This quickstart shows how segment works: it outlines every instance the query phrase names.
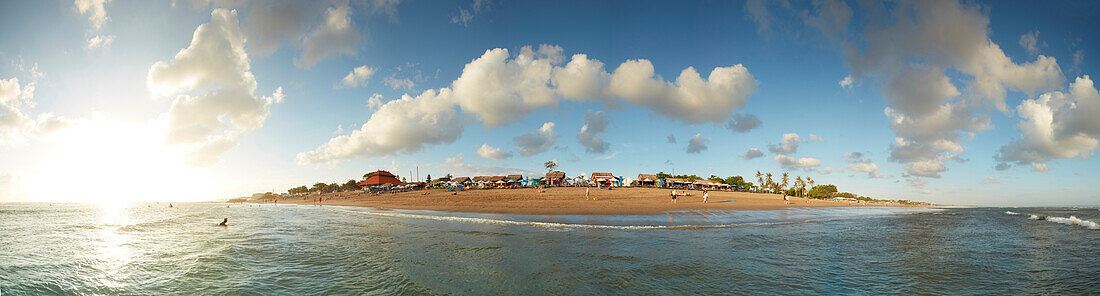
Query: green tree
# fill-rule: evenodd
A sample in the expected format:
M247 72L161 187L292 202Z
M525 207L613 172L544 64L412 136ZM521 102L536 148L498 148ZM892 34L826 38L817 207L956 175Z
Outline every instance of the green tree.
M808 197L819 199L827 198L833 196L837 191L836 185L829 184L827 185L821 185L813 187L808 193Z
M759 186L765 186L766 182L765 184L763 177L764 176L761 172L757 170L756 173L756 175Z
M764 186L772 190L772 193L777 193L777 191L774 181L773 183L772 174L770 173L766 173L765 176L766 176L765 180L767 185Z
M782 190L788 187L789 181L789 176L787 172L784 172L782 175L781 181L780 190Z

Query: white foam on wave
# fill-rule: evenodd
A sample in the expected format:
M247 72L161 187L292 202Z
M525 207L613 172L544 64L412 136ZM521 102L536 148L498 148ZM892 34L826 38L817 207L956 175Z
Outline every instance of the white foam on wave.
M1034 220L1040 220L1042 217L1035 215L1030 215L1029 219Z
M1063 217L1051 217L1047 216L1045 220L1047 221L1064 224L1071 225L1076 225L1083 226L1089 229L1100 229L1100 223L1088 220L1081 219L1074 216L1071 216L1067 218Z
M1020 213L1010 211L1006 211L1005 214L1012 215L1020 215Z

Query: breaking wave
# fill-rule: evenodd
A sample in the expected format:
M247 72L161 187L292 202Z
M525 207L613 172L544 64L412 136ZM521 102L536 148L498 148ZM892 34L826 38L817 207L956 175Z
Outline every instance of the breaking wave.
M1005 214L1012 215L1020 215L1020 213L1010 211L1006 211Z
M631 230L674 229L694 229L727 228L749 226L782 225L819 222L831 221L837 219L810 220L800 221L772 222L752 222L725 224L705 225L616 225L582 224L549 222L523 221L485 218L427 215L390 212L356 211L352 210L339 210L354 213L386 217L422 219L452 222L505 225L530 226L557 229L608 229Z
M1036 215L1030 215L1029 219L1034 220L1041 220L1045 219L1045 217Z
M1085 227L1089 229L1100 229L1100 223L1088 220L1081 219L1074 216L1071 216L1067 218L1063 217L1051 217L1047 216L1045 220L1047 221L1064 224L1071 225L1077 225Z

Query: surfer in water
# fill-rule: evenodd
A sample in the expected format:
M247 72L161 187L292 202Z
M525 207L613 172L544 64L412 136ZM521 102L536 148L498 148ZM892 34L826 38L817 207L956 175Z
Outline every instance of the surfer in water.
M217 225L220 226L227 226L228 218L224 218L224 220L219 224Z

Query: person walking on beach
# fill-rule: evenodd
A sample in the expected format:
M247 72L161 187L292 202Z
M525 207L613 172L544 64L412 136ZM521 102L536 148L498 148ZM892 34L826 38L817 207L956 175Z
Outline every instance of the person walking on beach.
M670 194L672 203L676 203L677 199L676 191L674 190L672 190Z
M590 187L586 187L585 196L586 196L586 200L590 200Z
M790 204L789 196L788 195L784 193L783 197L785 204Z
M705 189L703 191L703 203L707 203L708 201L709 195L709 191Z

